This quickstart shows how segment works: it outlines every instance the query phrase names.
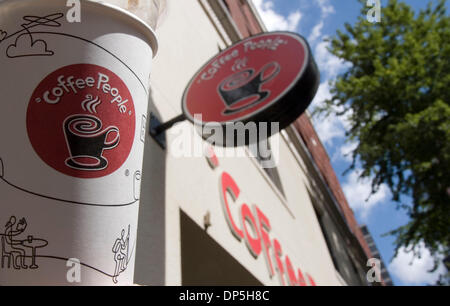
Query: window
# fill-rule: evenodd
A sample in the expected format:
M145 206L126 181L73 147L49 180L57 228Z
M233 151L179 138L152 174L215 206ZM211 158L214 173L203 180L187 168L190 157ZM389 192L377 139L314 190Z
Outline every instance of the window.
M343 243L344 239L339 234L335 232L334 224L332 220L327 216L326 212L321 212L314 204L314 209L326 244L335 269L348 285L364 285L366 281L361 278L360 267L353 258L345 247L340 246L339 243Z
M323 215L319 213L315 207L314 208L315 212L319 222L320 227L322 232L328 249L332 259L332 261L336 270L341 273L338 262L336 257L335 250L328 236L324 222L323 217Z
M249 150L265 172L272 182L277 188L280 193L285 197L284 189L283 188L278 170L276 166L273 158L273 154L271 149L270 142L267 138L266 140L261 141L257 144L248 146Z

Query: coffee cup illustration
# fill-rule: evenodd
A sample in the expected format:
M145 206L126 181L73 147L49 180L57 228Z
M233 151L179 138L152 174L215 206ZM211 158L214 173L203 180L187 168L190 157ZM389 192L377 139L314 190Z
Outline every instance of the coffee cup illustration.
M261 102L265 100L270 95L270 91L262 90L261 86L274 78L280 73L280 65L276 62L271 62L263 67L260 72L255 73L255 69L251 68L240 71L225 79L219 86L219 92L225 104L226 108L223 114L228 115L241 111Z
M108 164L108 160L103 155L103 151L113 149L119 144L120 138L119 128L112 126L102 130L102 123L100 119L92 115L72 115L65 119L64 124L64 132L70 156L65 160L65 164L69 167L80 170L102 170L106 168ZM115 139L109 141L107 140L110 133L116 133Z

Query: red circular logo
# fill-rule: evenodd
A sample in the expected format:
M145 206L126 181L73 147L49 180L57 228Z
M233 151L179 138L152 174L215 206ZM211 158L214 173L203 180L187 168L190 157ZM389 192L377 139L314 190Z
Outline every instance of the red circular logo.
M286 32L267 33L244 40L225 50L209 61L194 77L185 91L183 98L183 110L188 119L193 120L196 115L201 115L202 123L215 122L223 123L247 120L269 108L286 96L298 82L302 76L310 60L309 49L304 39L298 35ZM274 117L274 114L267 114L267 121Z
M103 67L89 64L77 64L60 68L46 77L38 86L33 93L28 106L27 115L27 130L30 141L35 151L44 162L56 170L67 175L80 178L97 178L106 176L116 171L125 162L129 155L133 144L135 133L135 110L131 94L124 82L113 72Z

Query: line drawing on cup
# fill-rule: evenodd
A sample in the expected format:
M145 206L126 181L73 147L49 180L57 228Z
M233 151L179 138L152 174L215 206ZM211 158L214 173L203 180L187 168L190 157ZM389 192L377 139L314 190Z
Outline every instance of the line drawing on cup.
M271 91L269 90L262 90L262 85L272 80L278 76L281 70L280 65L276 62L270 62L263 67L257 74L254 68L249 68L240 71L228 77L219 84L218 93L225 105L224 115L230 115L242 111L262 102L270 97Z
M113 259L115 263L115 268L113 273L106 272L99 269L91 265L81 262L80 261L80 265L95 271L104 275L111 279L114 284L118 283L117 277L121 274L125 272L128 267L129 262L133 259L134 254L136 246L136 238L134 241L134 245L130 249L130 225L128 225L128 232L127 237L124 237L125 233L125 229L122 229L121 236L116 239L111 250L113 254ZM57 256L45 255L36 255L37 258L42 258L60 260L67 262L69 258Z
M134 198L137 202L140 198L141 182L141 179L142 175L140 171L136 171L134 174L133 178L134 186Z
M131 202L119 204L111 204L91 203L75 201L63 199L41 194L28 190L17 185L8 180L5 176L5 164L2 158L0 156L0 181L2 181L11 187L18 190L29 194L35 196L58 202L61 202L67 204L90 206L96 207L115 208L124 207L133 205L139 202L139 198L136 194L137 187L138 189L140 185L141 175L141 171L137 170L134 172L133 181L133 186L132 195L133 199Z
M42 238L38 238L31 235L23 236L28 224L25 218L18 219L13 215L8 220L0 232L1 248L1 262L0 269L4 269L25 270L29 269L34 270L39 268L36 258L44 259L69 260L68 258L50 255L38 255L36 250L44 248L50 244L48 240ZM115 269L114 273L108 273L85 263L80 262L81 265L98 272L112 279L115 284L118 283L117 277L127 269L128 265L132 258L136 244L136 240L134 246L130 249L130 233L131 225L128 225L128 233L125 238L125 229L122 229L120 237L115 240L112 249L114 255ZM31 251L26 252L27 248Z
M7 34L7 32L0 29L0 42L4 39L6 38Z
M128 233L125 239L125 233L125 229L122 229L121 233L121 237L116 239L112 248L112 252L114 253L115 269L113 276L113 282L116 283L118 282L117 277L126 270L129 262L129 251L130 229L130 225L128 225Z
M3 179L4 175L4 166L3 161L0 157L0 179Z
M146 115L142 115L141 123L140 140L141 142L145 144L145 139L147 132L147 119Z
M28 23L20 25L24 28L13 33L8 35L6 31L0 30L0 44L11 38L24 32L26 32L25 35L30 35L30 36L39 34L58 35L83 41L93 45L101 49L109 54L119 61L122 64L134 75L141 85L147 96L149 93L147 87L143 81L139 77L134 70L129 67L125 62L116 55L110 51L98 44L85 38L70 34L58 32L38 31L33 32L29 31L30 29L38 26L61 27L61 23L56 21L60 19L65 16L64 13L55 13L45 16L41 17L37 16L30 16L28 15L23 17L23 20L28 21ZM14 44L10 44L6 51L6 56L11 59L16 58L21 56L10 57L7 53L9 47L14 46ZM47 42L43 40L38 40L44 42L47 46ZM33 55L23 55L26 56L36 56L32 54Z
M25 218L18 220L15 216L11 216L1 232L0 231L1 247L1 268L3 269L6 265L9 270L11 267L16 270L25 269L36 269L39 267L36 263L36 250L47 246L49 242L45 239L39 238L29 235L26 237L20 237L25 231L27 227L27 222ZM26 258L31 258L31 265L26 265ZM31 249L31 255L27 255L26 249Z
M5 36L3 40L15 35L18 35L14 43L8 46L6 52L7 58L14 58L36 56L50 56L55 55L53 51L48 49L47 42L39 39L34 39L32 33L28 29L38 26L57 27L61 27L61 24L57 20L63 17L64 13L57 13L41 17L37 16L24 16L23 19L28 22L21 24L22 29L9 36Z

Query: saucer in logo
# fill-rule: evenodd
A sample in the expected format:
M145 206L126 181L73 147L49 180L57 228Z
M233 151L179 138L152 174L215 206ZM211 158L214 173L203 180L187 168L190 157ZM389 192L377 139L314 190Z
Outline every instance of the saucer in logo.
M120 168L129 156L135 136L135 109L131 94L123 81L113 72L103 67L89 64L77 64L61 68L47 76L38 86L33 93L27 111L27 130L30 141L35 151L44 162L56 170L67 175L80 178L98 178L111 174Z

